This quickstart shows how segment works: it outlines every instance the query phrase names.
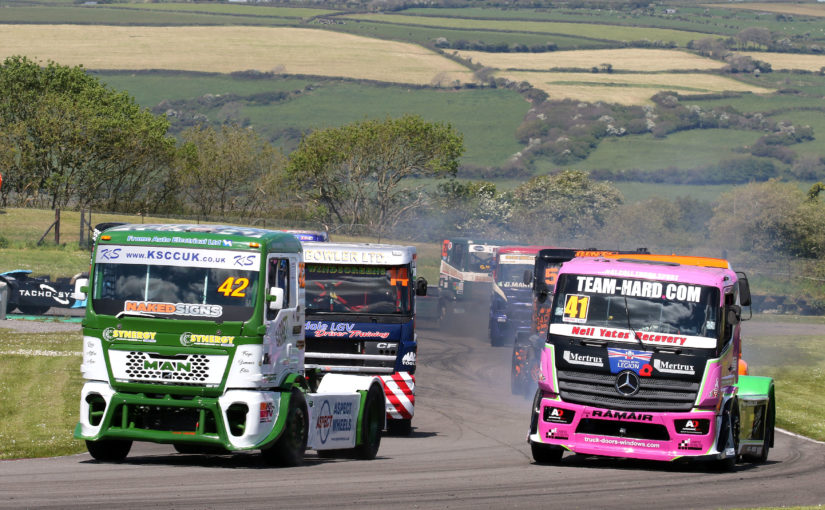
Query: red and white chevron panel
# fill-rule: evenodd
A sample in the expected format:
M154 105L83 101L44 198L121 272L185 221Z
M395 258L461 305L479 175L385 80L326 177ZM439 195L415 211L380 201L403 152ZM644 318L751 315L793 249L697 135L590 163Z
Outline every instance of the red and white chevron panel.
M382 381L386 398L386 403L387 419L411 419L414 413L415 397L415 375L408 372L399 372L391 375L380 377Z

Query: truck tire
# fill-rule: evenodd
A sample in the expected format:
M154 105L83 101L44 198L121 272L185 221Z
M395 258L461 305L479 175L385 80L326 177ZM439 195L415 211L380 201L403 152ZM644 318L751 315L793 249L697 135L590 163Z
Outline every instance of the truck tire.
M538 464L556 464L560 463L564 452L564 448L556 445L548 445L531 442L531 451L534 461Z
M371 460L375 458L380 446L383 423L385 412L385 405L383 395L383 390L377 385L372 385L367 394L362 415L361 436L360 438L361 444L355 447L355 456L360 459L367 460Z
M738 457L740 426L740 418L737 398L733 398L728 401L723 410L722 415L722 424L719 431L717 442L717 446L721 449L733 448L735 452L734 455L724 459L713 461L713 466L717 471L724 472L732 471L736 465ZM732 439L733 444L729 444L728 438L729 432Z
M291 395L284 429L279 437L270 447L262 449L261 453L264 460L268 465L287 467L301 465L304 460L308 437L308 416L305 397L301 391L293 388Z
M103 439L94 441L86 440L87 449L92 457L96 460L104 462L116 462L124 460L127 456L131 448L132 444L132 440L119 440Z
M387 430L390 435L397 436L409 436L411 433L411 419L394 419L390 420L387 420Z

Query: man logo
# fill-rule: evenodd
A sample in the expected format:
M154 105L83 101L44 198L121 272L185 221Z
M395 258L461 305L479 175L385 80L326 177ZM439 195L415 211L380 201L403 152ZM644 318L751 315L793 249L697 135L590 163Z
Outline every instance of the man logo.
M629 397L637 394L640 388L640 381L639 377L635 372L628 370L622 372L618 375L615 383L615 387L618 393L625 397Z

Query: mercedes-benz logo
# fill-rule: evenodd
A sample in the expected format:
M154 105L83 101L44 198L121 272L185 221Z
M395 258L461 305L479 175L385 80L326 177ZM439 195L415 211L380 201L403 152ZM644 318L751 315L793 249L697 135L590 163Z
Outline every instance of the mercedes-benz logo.
M640 380L638 375L632 371L627 370L620 373L616 378L615 387L618 393L624 396L632 396L639 392L640 384Z

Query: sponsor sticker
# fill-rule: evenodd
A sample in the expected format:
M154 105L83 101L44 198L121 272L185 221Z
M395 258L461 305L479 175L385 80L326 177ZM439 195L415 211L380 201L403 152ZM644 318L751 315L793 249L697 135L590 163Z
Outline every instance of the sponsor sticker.
M117 340L125 340L142 342L147 343L156 343L156 336L157 332L151 331L120 330L110 327L104 330L102 335L105 340L111 342Z
M652 367L648 364L652 356L652 352L613 348L608 348L608 352L610 367L612 373L618 373L628 369L642 376L650 376L652 372Z

